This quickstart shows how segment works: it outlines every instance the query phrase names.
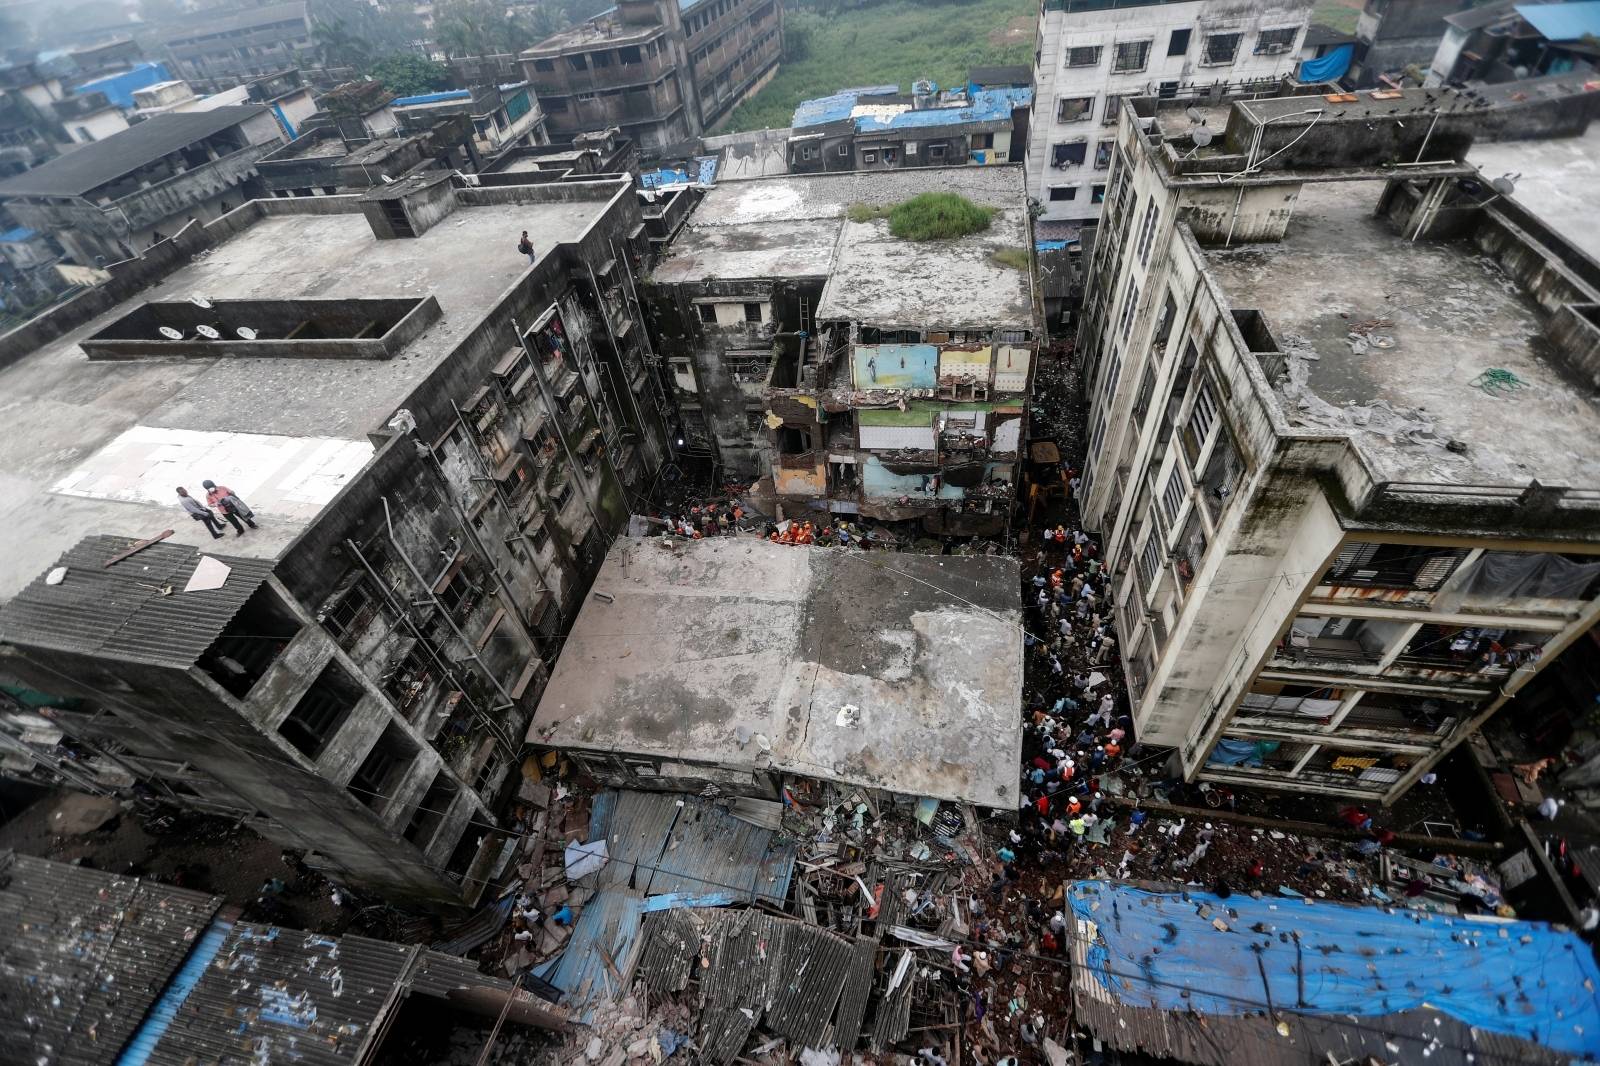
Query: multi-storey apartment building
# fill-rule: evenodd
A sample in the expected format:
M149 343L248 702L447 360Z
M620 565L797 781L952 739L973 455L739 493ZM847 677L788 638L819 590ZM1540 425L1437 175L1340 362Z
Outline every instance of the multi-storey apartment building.
M175 232L192 218L210 220L251 198L256 160L284 143L280 127L267 107L253 104L221 107L215 110L161 114L0 182L0 199L18 223L51 234L81 266L128 258Z
M16 406L0 463L13 490L0 598L0 676L30 692L51 726L173 801L239 818L340 877L380 888L396 900L474 900L504 846L497 801L520 781L521 738L570 621L613 536L666 457L666 431L634 292L649 247L629 177L476 189L434 170L348 196L255 200L212 222L191 224L140 258L111 267L111 279L9 334L0 343L0 389ZM217 541L176 506L175 485L200 495L206 478L231 488L254 508L256 527ZM515 250L521 229L533 235L537 264Z
M930 81L918 80L909 96L900 93L897 85L842 90L829 96L800 102L793 117L787 147L789 173L810 173L861 170L866 171L955 164L998 165L1019 161L1026 143L1032 88L1007 86L987 88L972 84L941 91Z
M1191 94L1197 89L1259 84L1268 88L1296 69L1301 39L1313 8L1312 0L1273 0L1255 5L1227 0L1044 0L1038 25L1034 79L1035 103L1028 145L1029 195L1043 207L1042 220L1088 223L1099 215L1108 185L1110 163L1122 102L1127 96Z
M1454 93L1405 92L1290 96L1195 109L1182 99L1133 100L1120 121L1105 215L1088 276L1080 340L1091 407L1082 503L1086 524L1103 531L1130 701L1142 742L1176 747L1188 777L1391 801L1505 703L1554 655L1600 618L1600 416L1593 399L1600 268L1463 162L1481 111ZM1202 122L1224 132L1204 146L1193 135Z
M523 68L546 112L552 137L558 141L617 126L646 152L680 144L711 130L739 103L775 75L782 50L782 8L778 0L621 0L614 9L553 36L522 53Z
M183 20L182 26L165 34L162 55L171 57L173 73L205 92L222 91L239 82L291 68L313 65L316 58L312 19L305 0L291 0L281 3L265 3Z
M721 183L699 204L650 278L649 297L679 403L687 446L713 456L734 478L772 478L773 492L788 513L859 514L886 521L920 520L931 533L997 533L1006 527L1022 443L1040 319L1027 265L1032 238L1020 167L947 167L904 169L885 173L790 176ZM921 243L895 237L883 216L897 203L929 191L955 192L991 212L989 228L966 236Z

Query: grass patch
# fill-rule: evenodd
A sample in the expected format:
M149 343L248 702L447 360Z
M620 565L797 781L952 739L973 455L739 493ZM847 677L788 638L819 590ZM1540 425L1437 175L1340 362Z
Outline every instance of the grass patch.
M1362 7L1360 0L1318 0L1313 10L1312 22L1324 25L1341 33L1354 34Z
M890 208L874 206L862 203L853 203L847 210L847 216L851 222L864 223L889 216Z
M996 263L1026 272L1030 266L1030 258L1026 249L1012 248L996 250L991 257Z
M897 237L913 241L921 241L962 237L988 229L995 209L980 206L957 194L945 192L931 192L919 195L894 206L888 214L890 232Z
M733 111L727 123L715 132L724 133L790 126L795 107L804 99L831 94L847 87L896 83L906 92L915 78L930 77L943 87L964 84L971 65L1030 64L1033 46L1032 21L1039 7L1034 0L888 0L830 13L804 9L792 2L785 5L785 34L789 50L774 81ZM1007 24L1020 19L1026 21L1027 33L1007 35Z

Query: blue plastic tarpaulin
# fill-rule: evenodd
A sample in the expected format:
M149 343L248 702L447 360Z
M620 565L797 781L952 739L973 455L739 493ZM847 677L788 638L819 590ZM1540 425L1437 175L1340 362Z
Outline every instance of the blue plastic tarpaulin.
M1302 62L1296 79L1302 83L1311 83L1335 81L1344 76L1352 63L1354 45L1347 43L1339 46L1321 57Z
M1088 970L1118 1002L1130 1007L1230 1016L1303 1002L1298 1014L1376 1016L1430 1007L1474 1026L1589 1058L1600 1055L1600 967L1581 938L1543 923L1446 915L1433 912L1232 895L1225 901L1207 892L1157 893L1104 881L1080 881L1069 885L1068 899L1082 934L1094 936L1086 960Z
M1277 750L1280 742L1231 739L1221 739L1206 762L1211 765L1230 766L1260 766L1265 755Z

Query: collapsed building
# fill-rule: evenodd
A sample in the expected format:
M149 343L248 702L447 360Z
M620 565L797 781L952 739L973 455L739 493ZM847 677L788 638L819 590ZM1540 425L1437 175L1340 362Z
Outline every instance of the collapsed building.
M94 1066L133 1061L157 1063L303 1059L315 1048L315 1061L329 1064L381 1062L405 1047L415 1025L493 1024L496 1018L558 1032L570 1028L565 1011L500 978L480 974L469 961L426 948L348 935L336 937L236 920L219 896L7 852L0 858L0 1039L12 1061L79 1063Z
M1040 323L1030 272L1031 225L1020 167L923 168L868 175L789 176L722 183L707 193L648 280L647 293L683 420L686 446L712 456L732 478L772 478L772 493L789 514L858 515L887 521L918 520L934 534L995 534L1004 531L1011 509ZM956 192L991 214L987 229L958 238L918 243L893 236L886 215L895 205L925 192Z
M14 488L0 599L0 669L46 722L86 749L112 779L130 773L166 800L240 819L333 876L378 887L395 901L474 901L503 841L489 830L521 757L521 737L571 617L612 536L666 459L666 425L635 290L649 248L630 178L478 189L433 171L353 196L255 200L209 224L193 223L142 258L112 266L111 280L0 338L0 388L15 404L2 463ZM176 507L175 484L200 494L202 477L230 487L255 509L257 527L218 544ZM522 229L536 235L537 265L515 250Z
M1089 270L1080 345L1091 412L1082 498L1086 524L1103 532L1131 705L1141 741L1176 747L1186 777L1392 802L1510 699L1556 654L1600 618L1600 452L1595 445L1600 266L1463 161L1476 128L1506 118L1446 89L1290 96L1199 107L1181 99L1140 98L1122 114L1106 216Z
M1015 805L1015 768L1019 759L1022 656L1017 564L1004 557L878 556L844 550L796 549L749 537L685 542L670 538L626 539L615 544L576 622L530 727L529 743L558 750L598 781L618 787L699 791L710 785L730 795L777 800L787 776L820 779L901 797L925 797L1007 810Z

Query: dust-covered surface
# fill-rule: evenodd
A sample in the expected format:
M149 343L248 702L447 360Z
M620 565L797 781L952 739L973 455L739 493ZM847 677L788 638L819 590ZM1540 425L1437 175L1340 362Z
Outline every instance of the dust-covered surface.
M1026 195L1020 167L912 168L898 171L773 177L722 184L708 192L651 277L661 285L753 278L829 277L816 313L819 320L858 320L877 325L916 328L1031 328L1031 286L1027 273L993 260L995 251L1027 249ZM996 212L987 230L962 238L917 243L890 236L885 220L854 224L846 219L853 204L883 209L925 192L953 192Z
M253 488L276 486L262 495L292 495L320 450L366 439L479 322L529 265L515 249L519 231L528 229L541 258L558 242L575 240L607 207L600 201L459 208L417 239L378 241L361 214L289 215L265 218L104 315L0 370L0 415L8 429L0 441L0 511L10 550L0 568L0 600L16 592L87 531L154 533L171 526L178 542L210 544L204 528L177 509L171 489L186 480L194 492L201 477L226 478L250 503ZM420 297L435 296L445 313L410 346L391 360L228 358L89 361L77 344L142 301ZM244 469L276 472L241 485L237 474L164 463L158 447L127 454L120 436L135 428L250 437L255 456ZM270 506L258 532L229 542L232 553L270 558L283 551L305 525L305 515ZM168 486L159 504L120 491L149 473ZM75 495L62 495L53 488L70 476ZM285 461L298 448L300 462Z
M657 755L748 771L770 769L999 808L1014 806L1022 662L1016 562L1003 558L894 555L778 545L751 537L697 541L621 540L613 549L571 634L530 730L529 741L566 748Z
M1525 484L1531 480L1577 487L1600 486L1600 415L1593 400L1555 362L1543 336L1541 315L1534 301L1495 263L1466 243L1404 240L1372 215L1380 190L1369 183L1307 185L1284 241L1207 251L1207 262L1235 309L1259 309L1289 362L1289 382L1278 395L1291 426L1349 433L1384 480L1468 484ZM1473 383L1489 370L1508 371L1527 386L1487 390Z

